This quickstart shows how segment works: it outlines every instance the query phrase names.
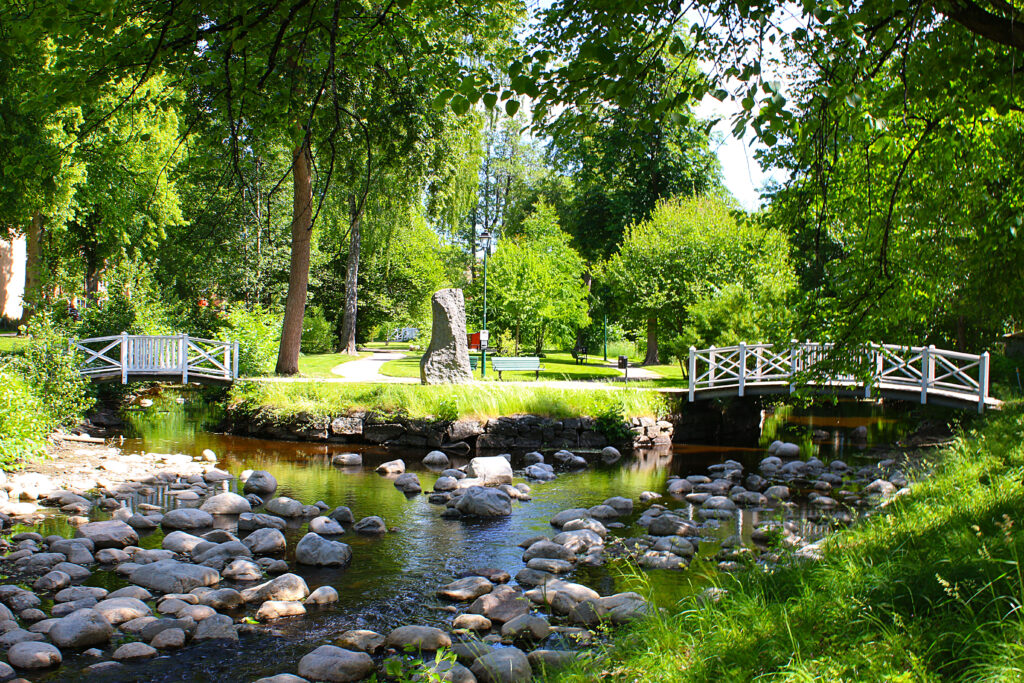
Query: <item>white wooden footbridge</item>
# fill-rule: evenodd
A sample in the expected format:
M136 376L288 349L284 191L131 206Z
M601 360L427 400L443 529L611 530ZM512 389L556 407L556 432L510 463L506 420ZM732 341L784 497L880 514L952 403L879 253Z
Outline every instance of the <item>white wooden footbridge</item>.
M81 375L97 382L172 381L184 384L191 382L214 384L232 383L238 376L238 342L212 340L182 335L122 335L84 339L75 342L74 347L83 359L80 369Z
M751 395L784 394L806 389L816 393L902 399L961 408L975 408L981 413L986 407L999 408L1001 402L989 396L989 353L970 354L938 349L933 346L902 346L887 344L871 344L858 348L837 351L832 344L793 341L787 346L742 343L736 346L703 349L689 348L689 400ZM858 372L840 371L837 367L857 368ZM844 355L845 363L837 363L838 354Z

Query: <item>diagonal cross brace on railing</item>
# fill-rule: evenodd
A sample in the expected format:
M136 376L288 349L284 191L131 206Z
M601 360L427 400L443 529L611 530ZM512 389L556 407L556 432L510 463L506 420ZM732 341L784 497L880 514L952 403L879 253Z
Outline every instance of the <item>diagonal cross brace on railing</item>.
M152 377L180 377L182 383L188 383L190 379L232 381L238 377L238 342L203 339L184 335L130 335L123 333L117 336L83 339L74 343L73 348L87 357L80 365L80 375L94 379L120 377L122 384L134 379L146 379ZM102 349L90 348L102 343Z

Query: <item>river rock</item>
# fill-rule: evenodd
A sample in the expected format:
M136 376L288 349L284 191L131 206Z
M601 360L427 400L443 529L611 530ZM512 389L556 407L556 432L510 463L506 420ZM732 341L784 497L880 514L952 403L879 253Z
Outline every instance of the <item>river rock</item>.
M77 537L88 539L93 545L95 549L114 548L120 549L138 543L139 539L138 535L134 529L123 521L117 520L92 522L78 526L76 533Z
M80 609L67 616L56 621L49 629L48 636L54 643L60 647L82 648L107 644L113 635L114 630L111 624L101 612L95 609Z
M136 661L153 657L157 655L158 651L153 647L141 642L129 642L116 649L112 655L114 660L121 661Z
M285 538L281 531L275 528L261 528L254 531L244 538L241 542L255 555L270 555L284 552L287 546Z
M246 531L264 528L272 528L282 530L288 525L285 520L274 515L258 513L244 513L239 517L238 524L238 531Z
M362 455L358 453L342 453L332 456L332 465L339 466L361 466L363 463Z
M394 475L403 474L406 469L406 465L402 459L398 459L396 460L390 461L383 463L376 468L376 472L387 475Z
M230 492L225 492L208 498L201 506L200 509L213 515L239 515L246 512L251 512L251 507L249 501L237 494Z
M461 614L455 617L452 625L454 629L459 629L471 631L482 632L490 630L492 626L492 622L487 618L481 615L473 614Z
M432 296L432 331L430 345L420 360L420 376L422 384L459 384L471 382L473 378L470 365L466 329L465 304L462 289L441 289Z
M454 507L461 513L468 516L489 517L507 516L511 515L511 497L502 490L477 486L470 486L464 494L456 499Z
M251 556L251 552L247 546L239 541L235 540L216 544L212 546L194 554L193 559L196 562L214 568L220 568L229 560L236 557L247 557Z
M93 609L104 617L110 624L115 626L127 621L141 617L151 616L151 609L143 602L134 598L108 598L98 603Z
M172 560L162 560L151 564L141 566L133 570L129 577L132 582L138 585L165 593L186 593L198 587L216 585L220 579L218 572L212 568L188 564Z
M524 614L514 618L505 623L501 629L501 634L503 638L508 638L512 640L517 640L521 638L529 638L535 640L541 640L547 637L551 631L550 623L544 618L528 614Z
M198 624L193 639L197 641L212 640L226 640L238 642L237 630L231 618L225 615L218 614L203 620Z
M433 627L414 625L398 627L389 633L386 640L386 645L402 651L408 646L422 651L433 651L451 647L452 642L450 637L442 630Z
M372 654L384 648L386 640L385 636L370 630L361 629L359 630L350 630L345 632L340 635L336 642L342 647L351 650L366 652Z
M309 531L324 536L331 536L344 534L344 528L337 521L325 516L320 516L309 521Z
M222 574L223 578L238 581L257 581L262 578L263 574L259 564L247 558L237 558L231 562L228 566L223 569Z
M517 648L512 647L494 649L480 657L473 663L471 670L480 683L527 683L532 680L532 670L526 654Z
M473 600L491 591L495 585L490 581L484 577L476 576L464 577L442 587L437 591L437 595L457 602L461 602Z
M572 551L561 545L548 540L540 540L528 547L523 555L523 561L528 562L535 558L549 558L563 560L573 563L576 559L576 554Z
M179 628L169 628L159 633L151 640L150 645L157 649L177 649L183 647L186 641L186 635L185 631Z
M74 586L60 591L54 596L54 601L58 603L70 602L78 600L92 598L98 600L102 599L108 595L108 591L102 587L82 586Z
M255 618L260 621L264 621L293 616L300 616L305 614L306 610L302 602L294 601L281 601L271 600L263 603L256 612Z
M374 662L366 652L355 652L331 645L322 645L306 655L299 661L298 670L299 675L308 679L318 681L326 681L334 683L346 683L363 679L370 675L374 670Z
M330 586L320 586L311 593L302 603L306 605L323 605L332 604L339 601L339 595L336 589Z
M208 606L216 610L233 610L243 605L244 601L241 595L237 590L230 588L221 588L204 592L200 597L200 603Z
M519 591L507 585L498 585L489 593L481 596L472 603L467 610L469 613L480 614L489 618L492 622L503 623L529 611L529 600L522 595Z
M61 652L51 644L39 642L20 642L11 646L7 654L7 658L10 664L19 669L41 669L59 665L62 661Z
M256 601L261 602L269 600L302 600L310 594L307 584L301 577L291 573L285 573L266 583L242 591L241 596L247 603Z
M603 524L595 519L587 518L582 518L569 521L562 527L563 531L588 530L596 534L603 539L607 536L608 528Z
M393 485L399 490L406 494L416 494L422 491L421 485L417 475L414 473L403 473L396 478Z
M698 530L695 524L686 519L677 516L673 514L662 514L650 520L648 527L648 532L654 536L694 536L698 535Z
M480 484L486 486L497 486L503 484L511 484L513 480L513 471L510 463L504 456L490 456L488 457L477 457L472 459L466 469L467 476L478 479Z
M71 577L64 572L57 570L52 570L41 577L34 582L33 587L37 592L53 592L66 587L71 584Z
M554 543L562 545L578 555L584 554L592 548L596 546L603 546L603 540L599 535L588 529L580 529L571 531L564 531L558 534L552 539Z
M430 467L446 467L449 465L450 461L448 457L444 452L435 450L430 452L423 458L422 463Z
M213 518L211 514L203 510L192 508L177 508L166 513L161 522L164 529L182 529L186 530L191 529L199 529L213 526Z
M243 493L249 494L250 493L255 494L264 498L273 494L278 487L278 483L275 477L266 470L257 470L252 472L246 480L243 486Z
M300 564L316 566L347 566L352 560L352 551L347 544L336 541L331 541L311 532L305 535L295 547L295 561Z
M304 505L299 501L286 497L281 496L270 500L265 503L265 509L270 513L286 518L302 517Z
M530 652L527 656L532 669L541 678L546 678L545 674L553 673L562 669L566 668L576 661L579 656L577 652L570 650L554 650L541 649Z
M553 516L550 521L551 525L560 529L568 522L572 520L585 518L589 516L589 510L582 508L575 508L562 511Z
M439 492L448 492L456 490L458 487L458 481L454 477L446 476L440 476L435 482L434 491Z

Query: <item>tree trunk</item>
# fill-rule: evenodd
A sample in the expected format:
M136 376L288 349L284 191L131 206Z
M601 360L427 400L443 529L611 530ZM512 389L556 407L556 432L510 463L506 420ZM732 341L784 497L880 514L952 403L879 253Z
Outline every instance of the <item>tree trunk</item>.
M964 353L967 347L966 320L964 315L959 315L957 319L957 346L956 350Z
M350 196L350 242L346 268L345 295L342 330L343 353L349 355L357 355L356 344L356 332L358 289L358 270L360 257L361 239L361 220L362 212L354 196Z
M298 361L308 286L312 221L311 153L308 142L304 141L293 153L293 215L291 227L291 245L289 282L278 357L275 372L282 375L292 375L298 373Z
M535 355L539 356L543 351L543 347L545 332L546 323L543 320L539 325L536 342L536 351Z
M33 215L27 230L26 250L25 285L22 299L23 309L20 321L21 326L28 324L35 306L39 304L41 296L42 274L42 242L44 219L41 213L37 211Z
M583 272L582 278L588 295L588 303L590 300L589 296L592 290L593 278L591 271L588 269ZM585 328L577 328L574 351L585 347L584 338Z
M647 345L646 354L642 365L654 365L658 364L657 327L657 318L654 316L650 316L647 322Z

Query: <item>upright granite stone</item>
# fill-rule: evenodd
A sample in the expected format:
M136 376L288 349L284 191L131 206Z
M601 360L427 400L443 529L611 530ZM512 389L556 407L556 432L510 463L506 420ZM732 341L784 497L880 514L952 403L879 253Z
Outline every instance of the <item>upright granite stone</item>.
M432 335L430 345L421 360L421 383L426 384L450 384L467 383L473 380L469 360L464 299L462 289L444 289L436 292L432 299Z

